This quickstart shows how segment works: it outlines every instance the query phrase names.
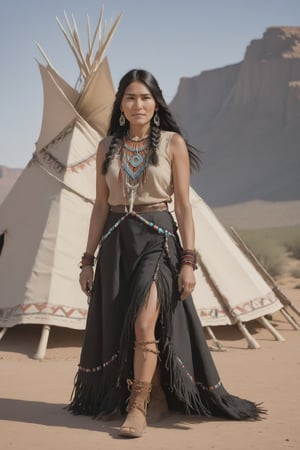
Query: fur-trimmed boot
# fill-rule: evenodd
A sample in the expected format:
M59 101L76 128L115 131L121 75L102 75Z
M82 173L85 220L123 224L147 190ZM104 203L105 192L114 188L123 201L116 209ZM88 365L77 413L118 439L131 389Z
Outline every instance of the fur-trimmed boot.
M131 392L127 409L128 414L126 419L124 423L121 427L119 433L120 436L136 438L142 436L146 428L147 423L146 420L147 408L152 384L148 382L133 380L135 381L128 380L128 385L131 386Z

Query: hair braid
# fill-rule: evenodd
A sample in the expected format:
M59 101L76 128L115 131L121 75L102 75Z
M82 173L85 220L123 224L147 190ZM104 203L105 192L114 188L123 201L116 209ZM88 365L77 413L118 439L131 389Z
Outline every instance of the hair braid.
M107 151L106 152L102 167L102 174L104 175L107 173L109 165L114 156L117 152L119 149L124 135L123 130L122 130L117 133L113 135L111 142Z
M158 157L157 152L159 144L161 133L160 128L153 124L151 128L150 139L150 153L149 160L152 165L156 166L158 163Z

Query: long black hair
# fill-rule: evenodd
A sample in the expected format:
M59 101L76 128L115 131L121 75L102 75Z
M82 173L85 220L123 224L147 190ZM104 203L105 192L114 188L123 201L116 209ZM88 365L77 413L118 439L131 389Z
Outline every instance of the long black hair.
M160 138L160 130L171 131L178 133L183 137L180 129L170 111L163 96L162 92L156 79L150 72L140 69L133 69L125 74L120 81L113 106L110 122L107 134L113 136L104 160L101 173L106 174L110 162L119 148L125 135L129 129L129 122L125 118L125 126L120 126L119 121L121 104L126 89L132 82L137 81L142 82L150 91L156 103L158 113L160 120L160 125L159 127L154 124L153 119L151 119L150 146L150 153L149 160L150 164L157 165L158 161L157 150ZM191 168L195 169L199 169L200 164L200 160L197 154L197 149L191 145L184 139L187 146Z

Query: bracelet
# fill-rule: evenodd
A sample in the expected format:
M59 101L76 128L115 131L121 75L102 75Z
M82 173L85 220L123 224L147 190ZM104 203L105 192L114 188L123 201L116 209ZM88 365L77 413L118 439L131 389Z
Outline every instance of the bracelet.
M196 260L196 252L197 251L193 250L185 249L187 250L183 250L181 257L181 266L184 265L190 265L194 268L192 269L195 270L197 269Z
M82 256L80 261L79 266L81 269L85 266L89 266L93 267L95 262L95 256L92 254L87 253L85 252Z

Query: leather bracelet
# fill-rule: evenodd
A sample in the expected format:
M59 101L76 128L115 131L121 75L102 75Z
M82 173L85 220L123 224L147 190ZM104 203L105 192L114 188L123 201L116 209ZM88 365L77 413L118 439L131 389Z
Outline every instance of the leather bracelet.
M87 253L85 252L82 256L80 261L79 266L81 269L85 266L89 266L93 267L95 262L95 256L92 254Z
M181 257L181 266L184 265L190 265L194 268L192 269L195 270L197 269L196 260L196 251L194 250L186 249L184 250L183 251Z

